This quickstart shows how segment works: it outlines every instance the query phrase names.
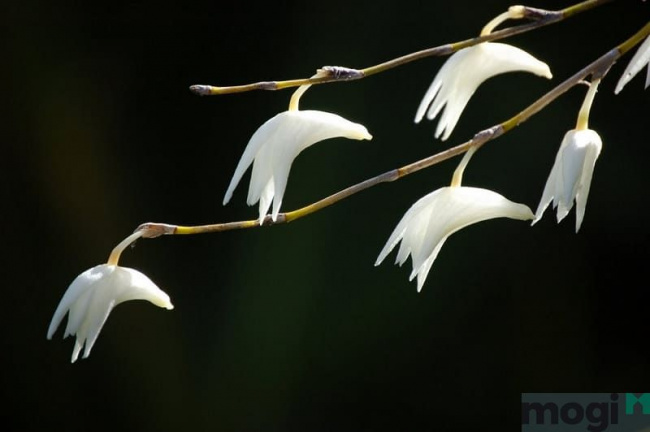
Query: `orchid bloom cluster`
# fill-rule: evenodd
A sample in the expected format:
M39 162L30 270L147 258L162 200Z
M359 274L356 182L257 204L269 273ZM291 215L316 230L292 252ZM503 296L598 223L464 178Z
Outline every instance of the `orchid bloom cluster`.
M516 203L489 189L462 185L463 173L470 159L483 143L471 143L454 174L450 185L438 188L416 201L404 214L393 230L375 262L376 267L399 245L395 262L401 266L410 256L413 264L409 280L416 279L418 292L422 289L434 262L448 238L460 229L482 221L499 218L538 222L552 202L558 224L576 206L575 231L579 231L583 221L595 165L602 148L602 141L597 132L589 128L589 115L602 75L592 74L575 128L568 130L562 139L535 214L526 204ZM329 112L299 109L300 98L311 85L306 84L299 87L292 96L288 110L277 114L257 129L246 146L223 199L223 205L228 203L247 170L252 166L247 198L248 206L258 204L258 215L253 224L247 223L239 227L250 227L278 223L283 199L287 189L291 166L302 151L319 142L335 138L369 140L373 138L365 126ZM134 269L119 266L118 261L123 250L140 237L155 237L162 234L198 233L189 228L161 225L154 229L140 228L115 247L107 262L81 273L68 288L57 307L47 332L47 339L51 338L67 313L69 318L63 336L76 335L71 361L75 362L83 349L83 358L88 357L107 318L116 305L127 300L146 300L159 307L173 309L169 296L145 275ZM511 72L526 72L549 79L553 77L548 65L520 48L505 43L481 42L457 51L449 57L435 77L416 111L415 122L440 116L434 136L444 141L450 137L471 97L482 83L495 76ZM619 93L627 83L650 62L650 36L646 36L616 85L615 93ZM489 35L493 29L507 19L522 19L525 15L523 6L514 6L484 26L481 36ZM328 77L328 70L320 70L312 79ZM650 86L650 65L644 87Z

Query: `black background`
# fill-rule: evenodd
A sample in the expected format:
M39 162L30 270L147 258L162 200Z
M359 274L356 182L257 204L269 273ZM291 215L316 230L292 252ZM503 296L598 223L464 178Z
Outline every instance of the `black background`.
M88 359L69 364L73 341L44 338L51 316L69 283L84 270L105 261L112 247L144 221L190 225L256 218L258 207L246 207L247 174L227 207L220 202L248 139L260 124L287 107L291 90L198 98L187 90L190 84L234 85L257 81L307 77L324 64L363 68L403 54L477 35L484 23L511 5L508 1L385 1L371 2L150 2L21 2L3 6L1 19L2 91L0 118L3 260L2 365L2 430L428 431L433 430L518 430L521 392L649 392L648 303L648 91L643 92L644 71L617 96L612 91L631 54L615 65L600 87L589 123L603 139L582 230L574 233L574 211L558 226L550 209L538 225L499 219L468 227L448 239L420 294L408 280L410 261L401 269L392 265L394 254L376 269L372 263L405 210L422 195L449 183L457 159L375 188L289 225L201 236L169 237L143 241L123 255L120 263L144 272L171 296L176 310L164 311L144 302L127 302L113 311ZM552 87L634 33L648 20L649 4L635 0L621 0L554 25L508 40L551 65L553 81L518 72L493 78L477 91L448 142L433 140L434 123L412 124L416 108L444 58L429 58L356 82L312 87L302 100L301 108L330 111L365 125L375 138L371 141L330 140L307 149L294 163L282 209L298 208L350 185L462 142L479 130L509 118ZM466 172L464 184L492 189L535 210L563 134L573 126L586 88L578 86L536 116L478 152ZM536 1L529 6L559 8L570 3Z

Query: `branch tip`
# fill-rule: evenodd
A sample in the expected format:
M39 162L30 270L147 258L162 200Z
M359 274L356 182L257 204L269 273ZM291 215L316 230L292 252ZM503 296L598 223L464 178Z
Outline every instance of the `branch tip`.
M207 85L191 85L189 88L191 92L200 96L204 96L211 95L212 93L212 88L214 87Z

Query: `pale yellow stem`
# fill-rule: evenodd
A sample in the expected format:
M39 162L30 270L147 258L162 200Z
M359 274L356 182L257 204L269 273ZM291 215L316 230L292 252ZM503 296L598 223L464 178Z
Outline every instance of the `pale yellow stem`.
M112 251L109 257L107 264L109 265L113 265L117 266L120 257L122 252L130 245L136 240L142 236L144 232L142 230L138 230L130 235L119 243Z
M448 55L463 49L483 42L507 38L562 21L568 18L608 3L615 0L586 0L580 3L555 11L536 9L523 6L513 6L514 12L505 12L517 14L517 10L523 10L523 17L533 19L534 21L494 32L486 35L422 50L395 58L378 64L361 69L352 69L336 66L324 66L328 73L316 79L306 78L278 81L263 81L244 85L226 86L196 85L189 86L193 93L203 96L219 95L259 90L273 91L296 87L307 84L320 84L358 80L428 57ZM486 28L488 32L492 31L495 25Z
M586 95L578 115L576 130L583 130L588 129L588 123L590 111L597 91L597 88L600 82L600 79L594 79L590 84Z
M300 99L306 90L310 88L312 84L301 85L293 94L290 100L289 111L299 111L299 103ZM328 76L329 72L327 70L319 69L316 74L311 77L310 80L322 78Z
M461 186L463 174L466 167L469 161L475 152L478 148L478 146L471 146L468 150L464 155L461 161L458 166L454 172L452 179L451 186L456 187Z
M311 88L311 84L306 84L308 85L303 85L298 88L293 94L290 100L289 109L287 110L292 111L298 111L299 109L299 103L300 99L305 92L310 86Z
M486 36L490 34L497 26L509 19L520 19L524 17L525 8L522 6L511 6L508 11L501 14L494 18L484 26L479 36Z

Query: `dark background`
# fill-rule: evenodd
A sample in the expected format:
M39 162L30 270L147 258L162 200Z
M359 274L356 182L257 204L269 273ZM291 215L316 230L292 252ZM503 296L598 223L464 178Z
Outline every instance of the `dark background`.
M643 92L645 70L616 97L612 89L632 55L616 64L601 85L589 123L604 139L581 232L574 234L574 211L558 226L550 209L538 225L499 219L468 227L447 240L420 294L408 279L412 263L393 267L394 253L378 268L372 263L405 210L422 195L449 183L457 159L374 188L290 225L201 236L169 237L143 241L122 256L121 264L143 271L171 296L176 310L164 311L144 302L127 302L113 311L88 359L69 364L73 339L44 338L51 316L69 283L84 270L105 261L111 249L144 221L191 225L256 218L258 209L245 206L248 173L226 208L220 202L249 137L265 120L286 109L292 90L198 98L187 90L190 84L234 85L263 80L307 77L324 64L363 68L406 53L471 37L511 2L439 1L205 3L135 1L125 2L15 2L3 6L1 18L2 82L0 116L3 270L1 386L5 402L0 409L3 430L99 430L342 431L518 430L521 392L650 392L650 360L648 312L648 91ZM296 209L355 183L465 141L477 131L509 118L562 80L635 32L648 20L650 4L635 0L622 0L509 41L550 64L553 82L520 72L486 81L471 101L448 142L433 140L434 123L412 124L415 110L444 58L428 58L358 82L312 87L300 107L334 112L368 127L373 141L331 140L311 147L295 160L282 209ZM531 120L479 151L468 168L463 184L490 188L535 210L563 134L573 126L586 88L573 89ZM529 6L559 8L570 2L529 2Z

